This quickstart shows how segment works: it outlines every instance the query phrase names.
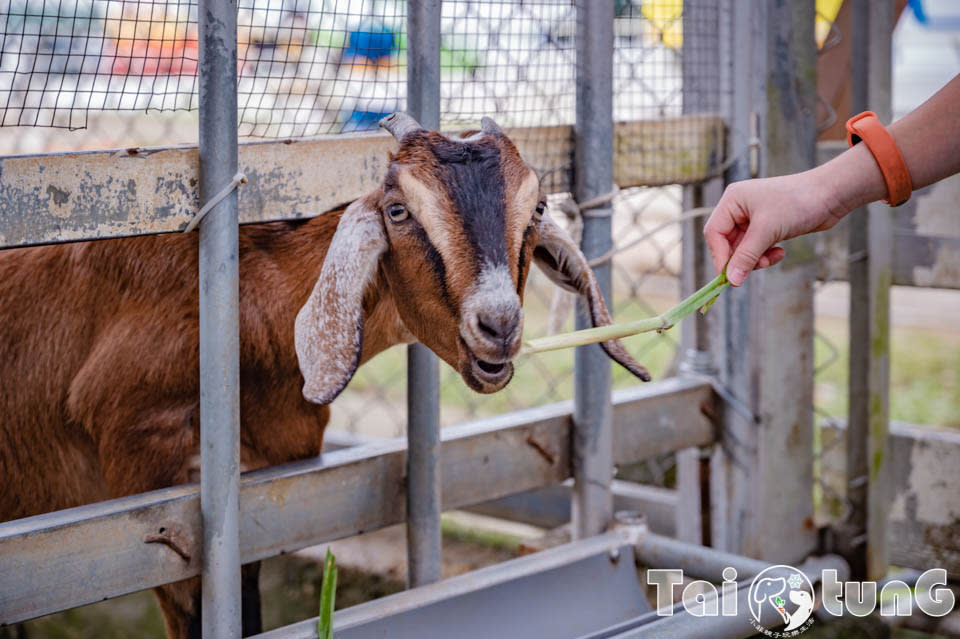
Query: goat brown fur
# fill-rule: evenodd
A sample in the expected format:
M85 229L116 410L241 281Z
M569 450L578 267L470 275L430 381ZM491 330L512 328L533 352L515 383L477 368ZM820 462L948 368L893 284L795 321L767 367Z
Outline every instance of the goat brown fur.
M3 414L0 424L0 522L196 480L199 427L197 243L196 234L143 237L0 251L0 361L4 365L0 397ZM310 294L343 208L302 223L271 223L240 228L241 456L244 470L318 455L330 409L305 401L293 341L294 316ZM362 360L405 338L388 291L379 278L365 296L366 332ZM168 620L193 613L195 585L174 585L159 593ZM169 628L171 637L187 636L186 628Z

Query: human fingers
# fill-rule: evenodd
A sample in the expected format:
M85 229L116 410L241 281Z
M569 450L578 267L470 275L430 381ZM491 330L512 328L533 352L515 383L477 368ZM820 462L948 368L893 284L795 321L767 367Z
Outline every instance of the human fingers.
M766 252L760 259L757 264L757 268L761 269L776 265L778 263L785 257L785 250L780 247L773 247Z
M761 259L766 256L769 263L773 256L767 256L768 252L777 239L772 232L761 225L754 223L747 228L742 239L736 247L727 267L727 278L733 286L740 286L745 280L749 273L757 267Z
M739 230L731 217L722 207L722 202L714 210L704 227L703 232L707 246L711 254L716 274L721 273L733 251Z

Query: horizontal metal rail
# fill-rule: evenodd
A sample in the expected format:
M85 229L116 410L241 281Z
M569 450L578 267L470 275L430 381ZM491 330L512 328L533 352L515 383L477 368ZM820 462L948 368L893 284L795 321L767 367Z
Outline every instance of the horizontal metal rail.
M0 524L0 623L12 623L200 574L200 538L199 487L186 485ZM404 437L326 453L317 458L245 474L240 483L240 553L244 563L401 522L405 516L404 480L406 449ZM443 509L459 508L562 481L570 477L571 402L565 402L444 429L442 439ZM714 426L706 416L714 399L710 385L698 380L677 378L614 392L614 463L637 461L679 449L706 445L714 441Z
M182 229L200 207L197 148L184 146L0 157L0 248L172 232ZM384 174L388 154L396 143L389 135L355 134L268 142L249 142L239 145L239 168L248 178L239 193L239 216L241 224L311 217L378 187ZM893 284L960 289L960 237L926 234L923 229L913 230L910 203L898 209L898 229L894 238ZM615 182L622 186L662 183L663 176L638 163L630 141L637 135L660 136L695 149L703 148L702 136L722 141L722 135L712 133L723 126L722 119L709 116L616 124ZM550 166L569 161L573 149L572 126L552 126L509 130L524 157L534 166ZM844 221L835 230L817 235L820 279L846 279L849 254ZM831 143L819 143L817 156L822 164L846 147ZM699 135L668 136L669 129L692 124ZM551 177L556 191L569 189L565 172ZM706 167L694 178L706 178Z
M466 509L471 512L497 518L520 522L548 529L556 528L570 521L570 511L572 480L472 506ZM659 534L673 536L676 531L676 517L679 497L676 490L613 479L611 483L615 511L631 511L643 513L649 528Z
M923 570L933 567L944 568L952 579L960 579L960 493L956 488L960 483L960 434L951 429L935 429L891 422L888 449L890 474L889 497L885 503L888 533L887 540L890 564ZM824 485L824 511L841 521L846 513L846 425L839 419L821 425L823 454L821 460L821 480Z
M200 207L197 148L181 146L0 157L0 248L171 232L182 230ZM388 154L397 144L390 135L356 134L240 144L238 166L248 181L239 191L239 223L248 223L310 217L369 192L379 186L387 167ZM711 158L722 157L724 124L718 116L690 116L682 118L622 123L616 127L615 180L622 187L700 181L712 170ZM539 169L570 165L574 147L572 126L507 129L528 163ZM637 154L637 143L658 139L657 154L646 166ZM569 191L568 172L559 172L549 178L556 192ZM683 158L687 174L674 176L663 171L674 164L663 158Z

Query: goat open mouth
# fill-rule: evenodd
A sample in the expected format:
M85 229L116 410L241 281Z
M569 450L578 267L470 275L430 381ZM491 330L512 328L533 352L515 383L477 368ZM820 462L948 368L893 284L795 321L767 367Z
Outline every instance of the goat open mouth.
M505 367L505 363L492 363L477 359L477 363L478 367L486 373L492 375L497 375L502 372Z
M461 373L468 385L473 389L482 393L491 393L501 389L509 382L513 374L513 365L510 361L496 362L487 361L479 358L464 344L464 349L467 360L461 369Z

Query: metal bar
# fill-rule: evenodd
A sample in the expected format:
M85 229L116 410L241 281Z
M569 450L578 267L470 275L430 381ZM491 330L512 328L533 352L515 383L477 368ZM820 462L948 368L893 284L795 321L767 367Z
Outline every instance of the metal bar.
M800 237L787 248L788 258L776 268L753 273L745 285L724 295L712 312L721 325L723 337L713 349L722 383L756 418L731 410L724 410L721 449L714 461L713 538L715 546L731 552L788 563L806 556L818 543L812 519L813 283L816 265L810 240ZM815 72L814 7L812 2L775 3L755 0L729 2L733 17L729 61L733 69L733 110L731 117L733 156L746 158L732 166L727 177L732 180L802 171L813 165L815 146ZM758 148L750 140L750 131L758 133ZM792 543L785 546L776 540L790 538Z
M436 356L423 344L413 344L408 347L408 424L407 435L409 450L407 461L407 536L408 586L413 587L435 582L442 577L441 488L439 406L439 364Z
M932 429L928 427L890 422L889 457L884 462L890 477L889 492L886 500L888 553L891 564L919 569L945 568L952 579L960 579L960 535L956 526L960 518L960 492L955 489L960 483L960 433L952 429ZM821 462L822 481L829 490L825 490L825 512L842 513L847 509L846 450L847 427L836 419L821 425L823 456Z
M718 583L724 580L723 572L726 567L736 568L738 580L754 576L771 565L770 563L689 543L652 533L642 534L635 546L638 561L648 568L683 569L685 575Z
M849 516L842 528L841 543L856 579L877 580L887 573L887 541L886 516L889 505L886 485L890 467L886 452L889 429L889 299L892 274L893 213L890 207L878 202L850 214L849 254L863 256L849 263L850 293L850 347L849 416L847 458L847 489ZM894 5L856 0L853 6L852 63L852 113L869 108L876 111L883 122L889 121L891 110L890 86L891 76L890 39L894 23Z
M196 485L181 486L0 524L0 623L11 623L194 576L200 573L199 491ZM248 562L404 521L405 437L326 453L322 457L245 474L241 483L241 560ZM570 475L571 402L565 402L444 429L442 441L443 508L460 508L566 480ZM699 408L712 397L712 388L701 381L675 378L614 392L614 426L627 432L617 435L619 458L634 461L682 448L707 444L713 438L712 425ZM186 559L165 545L145 543L144 539L162 527L175 531Z
M891 213L897 221L889 239L892 243L891 284L895 286L911 286L960 290L960 271L953 266L960 263L960 237L947 237L915 233L903 230L900 226L900 209L911 206L910 201ZM850 230L855 226L864 231L862 218L858 216L848 216L829 233L817 236L817 254L820 259L817 276L822 281L840 281L849 280L851 255L861 256L860 251L855 254L850 251Z
M720 0L689 0L684 4L682 13L684 39L682 63L683 111L684 115L715 112L720 108L720 31L717 27L720 15ZM707 450L689 449L676 454L677 488L680 495L676 512L676 531L681 540L710 546L710 454ZM681 228L681 298L686 298L714 277L703 234L705 216L683 221ZM716 374L710 351L708 318L706 314L695 313L683 320L679 369L681 374L690 373L711 376ZM722 193L722 179L716 177L707 184L687 185L683 190L683 206L687 210L717 203Z
M548 529L556 528L570 522L572 480L563 483L509 496L469 507L468 511L492 517L525 523ZM643 514L650 529L660 534L673 536L676 531L675 520L678 503L678 491L619 480L613 480L611 486L613 493L615 511L629 511Z
M751 622L749 592L749 584L740 584L736 592L736 601L739 614L735 616L695 616L682 611L670 616L658 616L654 613L647 614L634 628L612 633L599 633L583 639L658 639L662 637L695 637L708 636L712 639L745 639L757 635L757 629ZM772 606L765 606L760 609L761 616L759 624L768 630L783 625L783 619ZM785 571L783 577L788 578L791 573ZM709 593L708 600L714 599L715 595Z
M649 609L633 561L633 550L624 535L608 533L507 561L433 584L337 611L334 615L334 634L342 638L384 636L413 639L424 636L425 627L431 637L455 636L467 639L497 636L513 636L533 639L562 636L575 636L597 625L607 624ZM257 635L262 639L310 639L316 636L315 618ZM506 613L507 606L514 610L522 597L522 614ZM590 583L592 587L584 590L582 583ZM583 608L590 610L590 615L583 615Z
M407 4L408 49L407 102L407 112L426 128L439 130L440 124L440 50L441 0L409 0Z
M407 539L408 585L414 587L431 583L442 577L441 493L439 453L440 446L439 403L439 365L437 357L424 345L418 343L408 346L407 394L408 420L407 434L409 450L407 462ZM407 5L408 17L408 67L407 74L408 112L426 128L440 129L440 0L410 0Z
M200 206L197 147L174 146L0 157L0 248L180 231ZM239 145L239 167L249 180L239 193L239 217L242 224L313 216L379 187L386 170L387 153L395 148L395 141L390 135L361 133L277 141L245 141ZM664 168L678 165L681 161L644 165L636 161L638 144L646 139L657 139L658 152L702 167L702 174L709 170L711 158L722 155L723 121L719 116L704 115L617 124L617 183L624 186L676 183L679 177L663 173ZM573 155L573 126L556 126L507 128L525 160L540 171L551 169ZM557 191L571 191L566 171L552 174L550 182ZM696 171L685 176L689 180L703 179Z
M241 634L241 605L239 531L239 459L240 455L239 374L239 319L238 216L237 195L235 190L209 212L199 226L199 317L201 450L202 594L202 633L205 638L239 638ZM237 32L235 3L218 0L202 0L199 11L199 142L201 198L205 201L230 183L237 169Z
M578 0L576 36L577 55L575 149L575 198L583 201L610 193L613 187L613 164L612 75L614 0ZM610 485L613 469L613 448L610 398L611 364L597 344L575 349L575 395L573 453L573 470L575 481L572 505L572 523L574 539L583 538L603 532L612 518L613 500ZM589 259L606 253L612 247L611 226L612 205L590 210L583 220L582 250ZM608 306L612 298L612 269L609 262L593 269ZM591 326L589 311L579 301L575 324L578 329Z

